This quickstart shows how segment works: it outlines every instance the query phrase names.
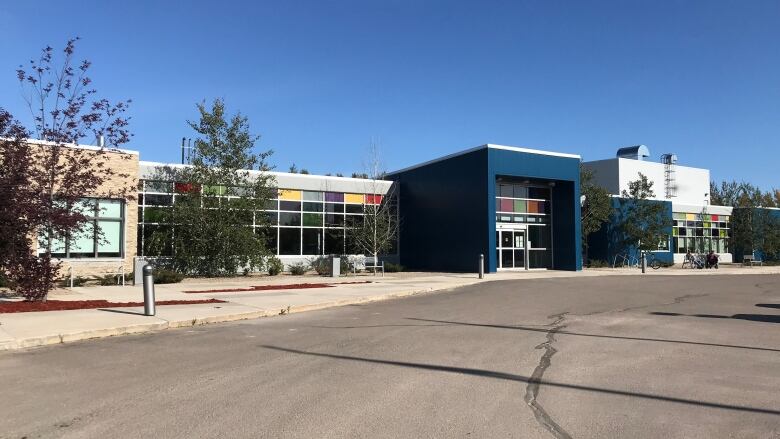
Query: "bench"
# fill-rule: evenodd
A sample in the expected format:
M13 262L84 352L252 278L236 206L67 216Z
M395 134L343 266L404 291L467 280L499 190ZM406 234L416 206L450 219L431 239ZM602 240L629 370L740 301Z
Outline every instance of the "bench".
M763 262L760 258L756 258L755 256L751 254L752 255L744 255L743 258L743 265L746 266L751 266L751 267L757 264L760 266L763 266Z
M349 258L353 269L353 274L356 274L357 270L362 269L372 269L375 274L377 269L381 269L382 275L384 277L384 262L379 260L374 257L359 255L354 256Z

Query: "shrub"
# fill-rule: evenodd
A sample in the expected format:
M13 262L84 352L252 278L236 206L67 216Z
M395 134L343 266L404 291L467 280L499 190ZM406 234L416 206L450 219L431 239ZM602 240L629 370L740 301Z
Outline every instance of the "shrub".
M11 288L11 286L10 282L7 278L5 274L5 273L0 272L0 288Z
M79 276L75 276L73 279L73 284L72 282L73 287L80 287L86 284L88 280L87 278ZM64 277L60 282L60 286L64 288L68 288L71 285L69 277Z
M588 262L587 266L590 268L604 268L609 266L609 265L606 261L597 259L593 259Z
M154 284L161 284L180 283L184 279L184 275L175 271L166 269L154 269L153 272Z
M117 285L121 282L118 282L118 275L106 275L102 276L97 276L94 278L97 283L101 286L106 286Z
M331 270L330 263L330 258L325 256L320 256L310 260L309 264L312 269L317 272L318 275L323 276L329 275Z
M267 261L267 270L269 275L275 276L282 272L284 267L282 262L275 256L270 256Z
M400 272L404 271L404 267L403 266L399 264L385 262L384 267L385 272L393 273L396 272Z
M297 264L292 264L289 266L289 270L292 275L304 275L306 271L306 265L302 263L295 263Z

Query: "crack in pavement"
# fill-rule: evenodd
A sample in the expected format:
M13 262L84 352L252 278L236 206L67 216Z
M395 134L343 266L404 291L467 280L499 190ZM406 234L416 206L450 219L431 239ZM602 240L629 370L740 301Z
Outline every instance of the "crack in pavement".
M544 353L528 381L526 392L524 399L533 412L537 422L557 439L571 439L571 436L559 424L554 421L538 401L538 397L540 388L541 381L546 370L551 364L551 359L558 351L552 345L556 341L555 334L567 326L562 324L565 319L566 312L558 314L555 314L547 317L556 319L547 326L552 328L546 332L546 341L536 346L535 349L544 349Z

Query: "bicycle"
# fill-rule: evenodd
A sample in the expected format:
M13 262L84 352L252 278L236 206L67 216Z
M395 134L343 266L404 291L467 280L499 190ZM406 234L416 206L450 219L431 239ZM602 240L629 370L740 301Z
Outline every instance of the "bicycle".
M645 253L645 257L646 265L651 268L655 270L659 269L662 266L660 261L656 258L655 254L651 252L647 253Z

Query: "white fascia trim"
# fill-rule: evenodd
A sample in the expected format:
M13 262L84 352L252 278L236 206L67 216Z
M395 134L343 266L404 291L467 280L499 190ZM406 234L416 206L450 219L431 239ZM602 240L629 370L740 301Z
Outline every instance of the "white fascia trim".
M581 159L580 155L553 152L541 150L518 147L507 146L491 144L486 144L471 148L444 156L388 173L388 175L392 175L397 174L415 169L463 155L482 149L493 149L506 150L510 151L559 157Z
M139 155L138 151L107 147L101 147L93 145L88 145L67 143L63 143L62 146L67 148L101 151L116 153L121 153L133 155ZM59 145L55 142L36 139L31 139L24 139L27 143L40 145L53 146ZM9 138L3 137L2 140L14 140Z
M534 154L567 158L577 159L581 160L581 156L577 154L564 153L556 152L534 149L519 147L507 146L502 145L488 144L486 148L504 150Z
M313 174L308 174L292 173L273 171L245 170L251 174L258 174L263 172L274 177L289 177L316 180L324 180L350 182L372 182L392 184L394 182L387 180L378 180L347 177L329 176ZM191 165L144 161L139 161L139 169L143 166L153 168L165 167L182 169L191 166ZM143 171L141 170L139 174Z

